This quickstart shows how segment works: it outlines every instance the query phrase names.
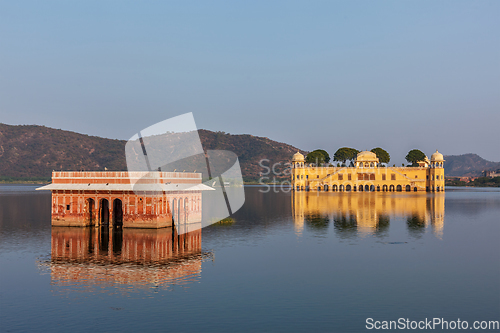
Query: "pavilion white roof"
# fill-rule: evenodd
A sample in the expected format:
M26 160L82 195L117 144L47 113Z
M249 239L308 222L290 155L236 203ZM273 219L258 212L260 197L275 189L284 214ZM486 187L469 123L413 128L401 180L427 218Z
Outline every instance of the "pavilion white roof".
M162 192L185 191L205 191L214 190L213 188L203 184L187 184L183 183L179 184L172 183L164 184L159 183L149 184L101 184L75 184L53 183L38 188L35 190L67 190L100 191L155 191Z

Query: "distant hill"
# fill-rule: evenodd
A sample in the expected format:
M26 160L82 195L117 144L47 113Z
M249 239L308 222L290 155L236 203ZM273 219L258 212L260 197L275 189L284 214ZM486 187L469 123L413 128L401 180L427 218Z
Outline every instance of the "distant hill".
M52 170L104 170L104 166L111 170L125 170L124 145L126 141L108 139L80 134L68 131L33 125L26 126L22 125L16 126L0 124L0 177L50 177Z
M126 169L126 165L124 149L126 141L109 139L35 125L22 125L14 126L0 123L0 180L11 177L20 178L50 178L52 170L104 170L104 169L121 171ZM206 130L199 130L200 139L205 150L229 150L238 154L244 180L256 180L260 177L259 173L265 170L258 164L261 159L270 159L269 166L276 162L287 162L298 149L290 145L251 135L233 135L222 132L214 132ZM301 153L307 153L301 149Z
M35 125L8 125L0 123L0 180L11 177L20 178L50 178L52 170L104 170L105 166L109 170L126 170L124 148L126 141L109 139ZM259 164L259 160L266 159L271 160L265 165L271 165L278 162L284 163L289 161L293 155L298 149L288 144L277 142L267 138L250 135L234 135L222 132L216 132L205 130L199 130L200 139L205 150L228 150L238 154L243 176L247 181L260 179L259 173L265 171ZM445 156L445 175L450 176L480 176L483 170L495 170L500 169L500 162L490 162L475 154ZM300 150L305 155L306 151Z
M445 161L444 165L445 171L445 176L471 176L469 177L481 176L481 172L484 170L493 170L500 169L500 162L494 162L488 161L475 154L469 153L471 154L457 155L450 155L444 156Z
M272 140L266 137L259 137L247 134L241 135L234 135L222 132L214 132L206 130L199 130L200 139L205 150L228 150L233 152L238 155L239 160L243 176L246 180L256 180L260 177L259 173L267 171L258 164L263 159L268 159L269 162L266 161L262 164L271 167L275 163L279 163L283 164L290 161L293 155L299 151L306 156L307 152L296 148L290 145ZM276 170L281 170L284 168L277 165ZM289 176L275 177L289 179ZM267 175L272 179L273 175Z

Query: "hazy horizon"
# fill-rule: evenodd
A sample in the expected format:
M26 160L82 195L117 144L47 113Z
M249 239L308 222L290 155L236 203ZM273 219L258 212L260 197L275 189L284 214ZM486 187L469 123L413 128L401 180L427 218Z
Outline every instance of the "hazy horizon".
M445 155L477 154L488 161L500 161L498 125L500 121L500 3L496 1L444 1L372 2L368 1L227 3L223 2L162 3L106 2L90 1L77 3L24 1L0 3L0 44L0 122L13 125L34 124L108 138L127 140L140 130L165 119L192 111L198 128L266 137L309 151L320 148L332 154L340 147L347 146L362 150L382 147L391 154L391 163L401 164L409 149L418 148L429 156L437 149Z

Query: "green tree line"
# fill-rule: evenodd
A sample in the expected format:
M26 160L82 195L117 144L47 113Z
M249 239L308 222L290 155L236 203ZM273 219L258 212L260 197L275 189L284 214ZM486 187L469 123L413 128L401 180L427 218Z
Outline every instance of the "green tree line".
M333 161L338 162L344 167L349 160L353 166L353 163L360 151L354 148L346 147L341 147L333 154ZM317 149L308 153L305 159L305 163L314 163L318 165L331 162L330 156L324 149ZM425 160L426 155L420 149L413 149L408 152L405 158L408 163L412 166L418 166L418 162ZM371 149L371 152L375 153L380 163L387 164L389 163L391 158L389 153L385 149L378 147Z

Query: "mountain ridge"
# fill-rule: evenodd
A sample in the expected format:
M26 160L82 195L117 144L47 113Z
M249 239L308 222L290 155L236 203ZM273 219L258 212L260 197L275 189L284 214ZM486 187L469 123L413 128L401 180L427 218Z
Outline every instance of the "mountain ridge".
M126 165L124 148L126 141L122 140L105 138L37 125L9 125L0 123L0 180L10 177L19 178L50 178L52 170L107 170L126 171ZM229 150L238 155L243 176L246 181L257 181L267 169L258 164L260 160L269 160L264 164L270 167L275 163L281 163L279 170L283 170L284 166L298 150L304 154L308 152L290 145L272 140L266 137L260 137L249 134L232 134L199 129L199 134L204 150ZM470 153L461 155L445 155L445 176L469 177L481 176L482 170L493 170L500 169L500 162L487 161L476 154ZM289 178L285 175L279 175L275 177L281 180ZM271 180L275 175L267 175Z
M494 162L488 161L484 159L478 155L473 153L466 153L468 154L456 155L444 155L445 163L444 162L445 174L446 176L469 177L477 177L482 175L482 171L487 170L493 170L500 169L500 162Z
M52 170L69 170L79 171L106 170L126 171L125 150L126 140L109 139L37 125L9 125L0 123L0 178L12 177L17 178L50 178ZM248 134L232 134L201 129L198 131L204 150L229 150L238 155L243 177L247 181L254 181L260 178L260 173L267 171L258 164L263 159L270 160L265 164L270 166L275 163L280 163L283 170L283 163L289 161L292 155L298 151L306 154L307 152L290 145L272 140L268 138L255 136ZM282 175L276 178L287 178Z

